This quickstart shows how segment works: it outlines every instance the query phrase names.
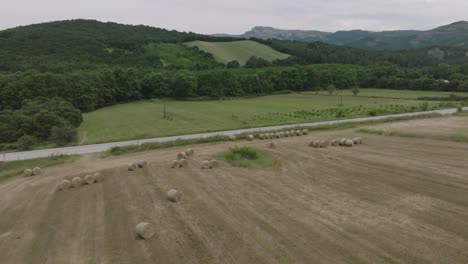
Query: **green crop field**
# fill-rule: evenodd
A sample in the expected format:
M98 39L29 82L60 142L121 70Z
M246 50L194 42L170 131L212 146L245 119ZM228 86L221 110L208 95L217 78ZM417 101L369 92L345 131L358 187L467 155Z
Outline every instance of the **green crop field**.
M246 40L247 41L221 42L215 42L195 41L186 43L186 45L191 47L196 46L200 49L206 52L213 54L216 60L222 63L226 63L231 61L236 60L242 65L252 56L260 57L265 59L271 61L278 59L284 59L290 56L279 52L267 46L254 41L250 41Z
M301 93L267 96L248 99L219 100L211 101L164 101L155 99L113 106L101 109L94 112L84 114L84 121L79 129L80 144L85 144L156 137L206 132L281 124L298 123L348 118L414 111L421 110L424 102L409 99L375 98L360 96L344 96L343 106L339 106L340 102L340 96L317 95L309 92ZM429 102L429 109L444 106L437 102ZM164 103L166 107L166 118L163 117ZM422 96L426 92L421 92Z

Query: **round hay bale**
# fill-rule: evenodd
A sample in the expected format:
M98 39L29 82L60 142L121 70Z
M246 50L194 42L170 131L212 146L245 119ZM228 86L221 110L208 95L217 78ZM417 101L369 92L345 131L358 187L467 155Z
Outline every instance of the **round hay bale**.
M353 140L349 139L346 139L344 143L344 146L348 147L352 147L354 143Z
M236 140L236 136L234 135L230 135L229 138L230 141L235 141Z
M192 149L187 149L189 150L185 150L187 151L185 152L188 157L189 155L189 157L194 155L194 150Z
M204 169L209 169L211 168L210 161L206 160L204 160L203 162L202 160L202 164L201 168Z
M138 167L137 164L133 162L134 163L129 163L128 166L128 171L135 171L137 168Z
M180 152L177 154L177 158L180 160L183 159L187 159L187 154L184 152Z
M333 139L330 144L332 146L338 146L339 144L339 139Z
M303 129L302 131L303 135L307 135L309 131L307 130L309 129Z
M94 177L97 183L98 182L102 182L104 179L103 175L100 173L96 173L95 172Z
M33 175L39 175L43 172L41 172L41 168L39 167L34 167L32 171L33 173Z
M320 146L320 140L316 140L314 141L313 142L313 147L315 148L319 148Z
M77 177L74 177L71 182L72 186L72 187L76 188L82 185L83 182L81 178Z
M141 161L137 161L137 165L139 168L143 168L147 166L147 161L145 160L139 160Z
M180 161L179 159L180 167L187 167L188 165L188 160L186 159L181 159Z
M70 188L71 184L71 182L67 180L62 180L57 187L57 189L61 191Z
M176 168L180 167L180 161L178 160L173 160L171 163L171 168Z
M209 163L210 167L213 168L219 167L220 164L218 160L212 159L214 160L210 160Z
M259 134L259 136L258 136L260 140L263 140L265 135L263 134Z
M275 133L275 138L281 138L280 133L278 132Z
M247 136L247 140L250 141L254 140L254 135L251 135L251 134Z
M340 146L344 146L345 144L346 138L342 138L340 139L339 140L339 144Z
M277 146L276 142L270 142L268 146L270 148L276 148L276 144Z
M311 141L309 141L308 145L309 147L313 147L314 146L314 142L316 141L313 140Z
M89 184L93 184L95 182L95 178L94 175L86 175L84 179L85 183L91 185Z
M362 138L360 137L356 137L352 139L354 144L362 144Z
M295 132L297 136L301 136L302 135L302 131L298 130L295 131Z
M32 176L33 175L33 171L30 169L25 169L23 173L23 176L28 177Z
M280 132L280 136L281 138L285 137L285 135L283 131Z
M176 202L180 201L182 197L182 193L174 189L170 189L166 194L167 200L172 202Z
M285 131L287 132L284 132L285 137L289 137L290 136L290 132L289 131Z
M137 224L135 228L135 231L138 236L143 239L148 239L154 236L155 232L151 225L150 224L145 222L140 222L142 223Z
M325 148L329 146L329 141L327 140L321 140L319 143L319 147L321 148Z

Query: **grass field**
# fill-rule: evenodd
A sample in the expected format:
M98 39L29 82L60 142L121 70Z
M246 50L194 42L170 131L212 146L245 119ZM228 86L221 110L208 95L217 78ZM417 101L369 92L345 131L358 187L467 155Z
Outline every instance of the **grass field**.
M215 42L195 41L186 43L186 45L191 47L196 46L200 49L206 52L213 54L216 60L222 63L226 63L231 61L236 60L242 65L252 56L260 57L265 59L271 61L278 59L284 59L290 56L289 55L281 53L267 46L254 41L245 40L247 41L221 42Z
M171 101L151 100L113 106L84 114L84 123L79 127L80 144L86 144L147 138L243 128L260 126L328 120L367 116L373 114L377 115L420 110L421 101L405 99L377 98L345 96L343 102L345 106L338 106L341 97L337 96L316 95L309 93L295 94L276 95L247 99L242 99L214 101ZM163 118L164 103L166 105L167 119ZM438 102L431 102L430 107L436 107Z

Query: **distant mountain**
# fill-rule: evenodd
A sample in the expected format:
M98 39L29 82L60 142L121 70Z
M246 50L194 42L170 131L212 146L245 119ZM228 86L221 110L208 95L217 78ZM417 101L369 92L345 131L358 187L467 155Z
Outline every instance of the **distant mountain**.
M468 21L460 21L451 24L426 31L408 30L387 31L377 32L361 30L339 31L333 33L320 31L308 30L288 30L278 29L271 27L262 27L258 26L247 32L241 35L216 34L214 36L268 39L288 40L310 42L314 42L318 41L331 44L344 45L359 48L374 50L396 50L427 47L434 46L447 46L468 47Z

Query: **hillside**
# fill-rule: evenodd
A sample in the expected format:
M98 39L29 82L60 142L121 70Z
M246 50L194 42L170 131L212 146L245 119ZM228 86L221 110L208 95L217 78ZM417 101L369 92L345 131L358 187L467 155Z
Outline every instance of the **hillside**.
M463 47L468 48L468 21L460 21L451 24L426 31L405 30L374 32L371 31L359 30L328 32L309 30L286 30L269 27L255 27L251 30L243 34L235 37L265 39L290 40L298 41L311 42L319 41L331 44L342 45L366 49L377 50L396 50L437 46L446 46ZM225 34L217 34L217 36L228 36Z
M220 39L193 33L180 32L145 26L135 26L112 23L107 23L91 20L67 20L19 27L0 31L0 71L19 71L33 68L43 70L71 69L95 67L100 64L127 66L161 67L160 58L146 49L146 45L154 43L181 43L194 40L204 40L219 41Z
M253 41L245 41L223 42L216 42L196 41L186 43L187 46L192 47L196 46L197 47L205 52L213 54L215 59L220 62L225 63L236 60L242 65L246 64L245 63L250 57L255 56L263 58L269 61L288 58L289 55L279 52L266 45Z

